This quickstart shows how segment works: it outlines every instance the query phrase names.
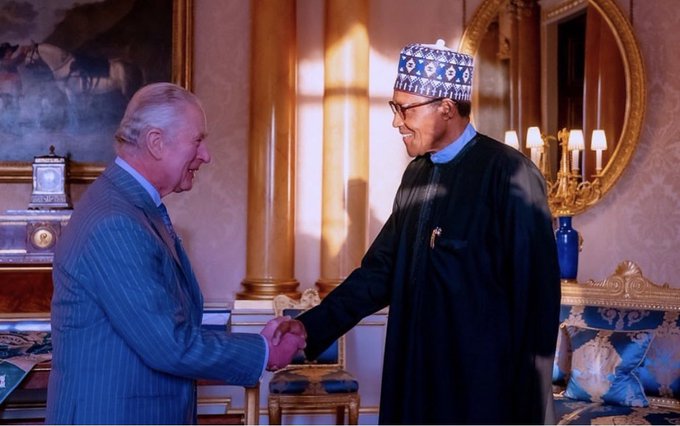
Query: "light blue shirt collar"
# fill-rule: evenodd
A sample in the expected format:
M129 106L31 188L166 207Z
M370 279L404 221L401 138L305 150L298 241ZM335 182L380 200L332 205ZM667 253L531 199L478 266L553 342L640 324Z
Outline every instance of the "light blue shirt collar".
M468 123L462 134L458 138L441 150L430 155L430 158L433 163L438 164L447 163L457 156L464 147L475 137L477 132L471 123Z
M157 207L161 204L161 198L159 193L153 185L144 177L128 163L120 157L115 157L115 163L128 173L148 192Z

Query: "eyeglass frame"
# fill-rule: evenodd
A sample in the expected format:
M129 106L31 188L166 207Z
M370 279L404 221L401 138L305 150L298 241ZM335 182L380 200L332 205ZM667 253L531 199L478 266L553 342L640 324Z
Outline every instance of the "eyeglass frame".
M405 111L414 108L431 104L435 102L444 100L447 97L440 97L436 98L430 99L429 100L417 103L407 104L402 105L395 102L391 100L388 103L393 113L394 114L399 116L403 120L405 120Z

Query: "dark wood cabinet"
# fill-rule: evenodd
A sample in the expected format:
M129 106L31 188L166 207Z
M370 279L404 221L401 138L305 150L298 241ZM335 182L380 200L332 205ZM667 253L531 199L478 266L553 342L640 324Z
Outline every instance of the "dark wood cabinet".
M0 315L22 313L45 313L50 312L50 304L53 291L52 278L52 268L50 264L0 264Z

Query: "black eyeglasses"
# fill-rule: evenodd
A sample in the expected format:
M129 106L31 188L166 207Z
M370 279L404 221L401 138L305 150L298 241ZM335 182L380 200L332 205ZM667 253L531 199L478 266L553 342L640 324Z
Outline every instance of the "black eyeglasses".
M394 114L397 114L403 120L405 120L405 111L409 109L427 105L445 99L443 96L438 98L434 98L423 102L408 104L401 105L390 100L388 102Z

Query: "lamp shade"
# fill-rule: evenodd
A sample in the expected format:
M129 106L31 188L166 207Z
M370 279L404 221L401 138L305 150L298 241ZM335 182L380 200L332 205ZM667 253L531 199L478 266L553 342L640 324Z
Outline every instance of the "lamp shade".
M526 148L537 148L543 146L543 140L539 128L535 126L527 128Z
M592 134L591 145L591 150L607 150L607 143L605 133L603 129L596 129L598 130L593 130Z
M507 145L514 147L515 149L519 149L519 142L517 132L513 130L510 130L505 132L505 136L504 143Z
M578 129L574 129L569 132L568 145L568 150L570 151L579 150L583 150L585 147L583 134L582 130Z

